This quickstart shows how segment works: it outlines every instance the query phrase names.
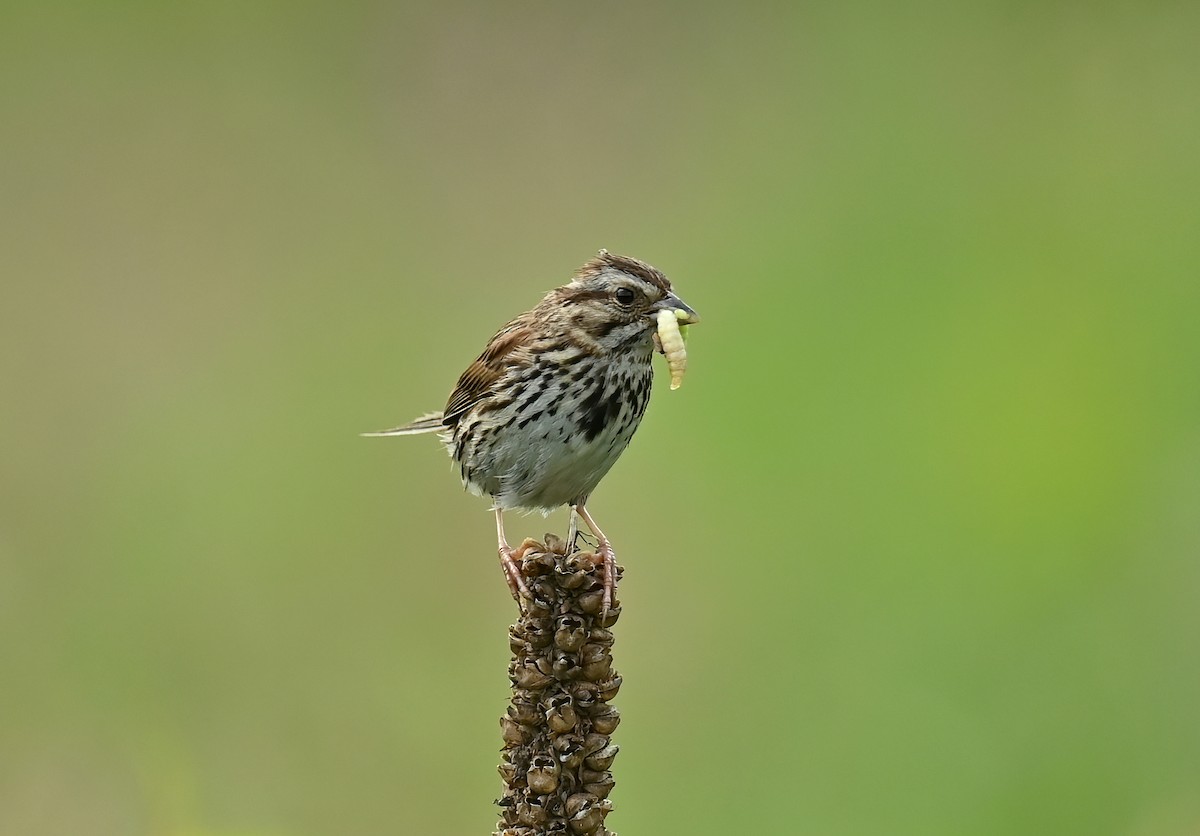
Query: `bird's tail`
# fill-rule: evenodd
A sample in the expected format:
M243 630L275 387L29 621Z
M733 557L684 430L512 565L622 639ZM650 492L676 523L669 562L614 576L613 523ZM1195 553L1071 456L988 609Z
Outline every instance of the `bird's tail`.
M363 437L378 437L411 435L442 431L448 428L442 423L443 412L431 412L416 419L408 424L394 428L380 431L361 433Z

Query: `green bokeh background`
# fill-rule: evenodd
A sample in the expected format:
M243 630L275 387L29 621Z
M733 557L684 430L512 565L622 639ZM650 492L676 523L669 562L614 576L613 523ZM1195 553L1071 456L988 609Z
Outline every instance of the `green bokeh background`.
M355 435L436 408L489 335L602 246L658 264L700 314L686 386L668 393L664 370L642 430L592 502L627 566L616 661L625 678L612 828L624 834L1184 836L1200 832L1200 6L1194 3L356 3L4 3L0 23L0 834L287 836L491 833L511 605L496 565L487 503L464 494L433 439L364 440ZM516 538L566 527L561 515L513 519Z

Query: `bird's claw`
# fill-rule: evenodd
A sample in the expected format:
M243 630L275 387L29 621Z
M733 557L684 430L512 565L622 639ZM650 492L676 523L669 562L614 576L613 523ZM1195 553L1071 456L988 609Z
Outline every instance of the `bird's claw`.
M609 543L603 541L596 550L596 554L601 560L604 569L603 592L600 614L602 620L606 617L612 605L616 582L615 574L616 560L615 552Z
M521 608L523 608L522 599L533 601L533 597L522 576L518 562L523 555L524 547L515 550L507 546L500 546L498 550L506 581L513 597Z

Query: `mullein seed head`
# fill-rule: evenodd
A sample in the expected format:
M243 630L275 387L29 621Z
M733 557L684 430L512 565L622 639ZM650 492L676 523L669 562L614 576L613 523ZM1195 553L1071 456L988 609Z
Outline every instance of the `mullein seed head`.
M504 748L499 771L506 790L499 802L501 817L495 836L614 836L604 826L604 818L613 807L608 797L615 783L609 771L619 748L609 738L619 722L619 713L607 703L616 695L622 680L612 667L613 626L621 611L617 604L602 616L603 566L593 552L568 553L565 542L548 534L545 544L525 541L520 566L526 583L536 600L527 602L519 620L510 630L512 701L501 723Z

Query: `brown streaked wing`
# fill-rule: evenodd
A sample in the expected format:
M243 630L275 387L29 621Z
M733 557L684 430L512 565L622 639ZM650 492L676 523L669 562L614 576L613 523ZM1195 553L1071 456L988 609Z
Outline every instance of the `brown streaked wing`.
M460 418L490 392L492 386L512 363L514 352L526 342L531 330L526 314L507 324L491 339L482 354L461 375L444 410L443 423L448 426L454 426Z

